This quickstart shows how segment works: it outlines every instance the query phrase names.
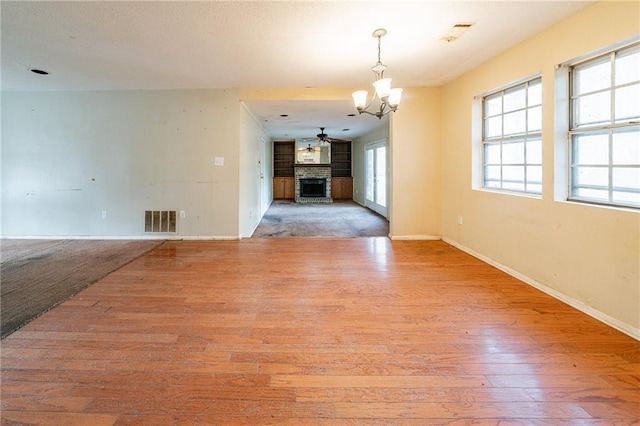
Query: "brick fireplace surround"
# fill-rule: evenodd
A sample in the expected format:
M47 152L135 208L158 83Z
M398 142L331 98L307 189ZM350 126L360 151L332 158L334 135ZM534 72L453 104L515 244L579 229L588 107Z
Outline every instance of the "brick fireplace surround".
M331 165L295 165L295 202L300 203L332 203L331 192ZM300 179L321 179L326 178L326 192L325 197L300 197Z

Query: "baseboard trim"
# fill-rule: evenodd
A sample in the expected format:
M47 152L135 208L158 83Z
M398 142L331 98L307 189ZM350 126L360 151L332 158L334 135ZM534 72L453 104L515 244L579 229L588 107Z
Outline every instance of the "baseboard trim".
M441 236L437 235L393 235L389 234L389 238L392 240L441 240L442 238Z
M201 240L208 241L206 240L223 241L237 241L243 238L240 236L181 236L183 237L178 237L174 239L181 240ZM172 238L167 238L170 239Z
M233 241L241 239L240 237L236 236L191 236L171 235L159 234L161 235L127 236L102 236L98 235L94 236L52 236L48 235L44 236L1 236L0 240L5 239L18 239L33 240L37 239L44 240L214 240Z
M471 249L448 238L442 237L443 241L487 263L529 285L547 294L613 328L635 339L640 341L640 330L587 305L559 291L545 285L506 266Z

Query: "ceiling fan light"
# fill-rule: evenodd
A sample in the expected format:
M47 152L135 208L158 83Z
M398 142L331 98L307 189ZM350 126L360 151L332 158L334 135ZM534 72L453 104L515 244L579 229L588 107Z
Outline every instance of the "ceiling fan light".
M390 91L388 99L388 103L391 108L397 108L401 101L401 98L403 89L401 88L394 88L390 90Z
M374 82L373 85L375 88L378 97L381 99L388 97L390 93L391 89L391 78L383 78Z
M359 110L364 109L366 105L368 93L366 90L360 90L352 93L352 95L354 102L355 107Z

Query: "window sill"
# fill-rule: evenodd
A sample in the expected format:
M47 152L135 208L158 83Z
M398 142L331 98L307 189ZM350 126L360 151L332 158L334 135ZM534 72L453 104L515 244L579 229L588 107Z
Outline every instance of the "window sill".
M555 202L587 207L588 208L598 208L617 211L635 213L640 213L640 207L636 207L620 206L604 204L599 203L590 201L574 199L569 199L565 200L555 200Z
M504 190L500 190L488 188L473 188L474 191L503 195L511 196L515 196L532 199L539 200L543 199L541 194L539 194Z

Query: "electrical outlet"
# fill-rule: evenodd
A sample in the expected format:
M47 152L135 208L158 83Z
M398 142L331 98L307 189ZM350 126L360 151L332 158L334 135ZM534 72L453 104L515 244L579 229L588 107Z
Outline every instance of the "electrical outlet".
M107 217L107 212L108 211L104 210L101 213L101 217L102 219L106 219Z
M180 218L182 219L186 218L186 214L184 210L181 210L179 213Z
M462 215L458 215L457 217L457 221L458 225L463 225L463 217Z

